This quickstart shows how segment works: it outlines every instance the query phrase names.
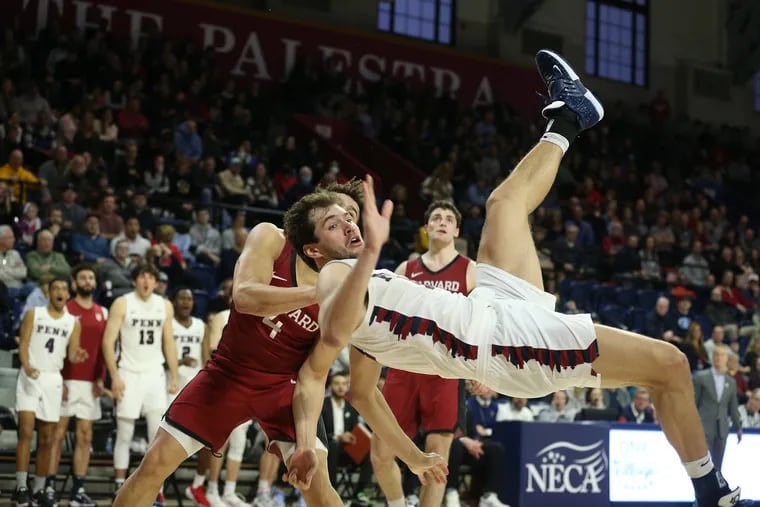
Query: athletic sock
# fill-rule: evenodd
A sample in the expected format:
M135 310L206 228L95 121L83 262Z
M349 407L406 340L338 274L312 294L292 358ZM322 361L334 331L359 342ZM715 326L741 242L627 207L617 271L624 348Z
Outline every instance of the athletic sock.
M37 493L39 491L44 489L45 487L45 483L47 478L43 476L42 477L36 476L35 475L34 480L33 493Z
M84 489L85 479L85 477L81 476L75 476L73 479L73 483L71 493L71 497L74 497L79 491Z
M580 131L575 113L565 106L552 109L546 112L548 119L545 131L540 140L554 144L560 147L564 154L574 139L576 138Z
M17 484L16 488L17 490L21 489L28 488L28 472L16 472L16 478Z
M263 480L258 480L257 494L266 494L270 493L271 489L271 485L269 481Z
M406 507L407 503L406 504L406 500L403 496L402 498L394 500L388 501L387 503L388 507Z
M50 487L54 488L55 490L55 475L49 475L46 477L45 484L45 488Z
M709 452L705 457L691 462L684 462L683 465L686 470L689 477L693 479L698 479L707 475L715 468Z
M115 478L114 480L115 486L115 490L117 490L117 491L124 485L125 481L125 479L123 478Z
M215 481L209 480L207 484L206 493L207 497L208 495L212 495L219 496L218 481Z
M195 488L202 486L205 481L205 475L198 474L196 473L193 480L192 487Z
M225 483L224 489L223 496L233 496L235 495L236 487L236 481L232 481L227 480Z

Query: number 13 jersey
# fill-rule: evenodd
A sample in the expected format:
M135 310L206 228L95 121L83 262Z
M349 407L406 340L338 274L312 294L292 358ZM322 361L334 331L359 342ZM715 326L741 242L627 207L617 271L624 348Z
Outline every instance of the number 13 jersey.
M154 293L144 302L134 290L124 296L126 304L125 315L120 330L120 348L119 367L130 371L139 372L153 369L162 366L165 361L162 345L163 337L163 327L166 317L165 299Z

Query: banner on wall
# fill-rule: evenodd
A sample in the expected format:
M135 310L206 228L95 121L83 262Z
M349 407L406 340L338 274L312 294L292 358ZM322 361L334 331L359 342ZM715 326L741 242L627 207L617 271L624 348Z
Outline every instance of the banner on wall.
M543 91L543 86L534 69L507 65L496 60L467 54L448 48L383 34L333 28L234 6L189 0L31 0L8 0L3 17L12 21L14 8L26 29L38 32L54 19L62 19L65 26L84 28L105 25L108 30L128 36L134 41L151 33L161 32L173 38L191 39L203 47L212 47L216 50L219 62L234 75L265 81L282 81L299 57L324 60L332 59L345 70L350 79L347 85L351 91L358 91L367 83L380 81L384 76L401 79L409 78L434 89L440 94L448 94L469 107L502 100L521 113L535 116L540 100L535 91Z

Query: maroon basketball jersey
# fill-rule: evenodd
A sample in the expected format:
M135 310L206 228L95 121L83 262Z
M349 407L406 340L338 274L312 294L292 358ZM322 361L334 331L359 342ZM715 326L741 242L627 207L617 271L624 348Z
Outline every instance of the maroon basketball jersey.
M79 320L81 329L80 336L80 347L86 350L88 354L88 359L81 363L71 363L66 357L62 371L62 375L65 380L77 380L93 382L105 378L105 363L101 351L101 346L107 319L106 309L95 303L89 310L80 306L74 298L66 302L67 311Z
M230 310L230 316L217 349L208 365L220 367L223 371L240 373L250 371L278 374L296 374L308 356L319 335L318 317L319 305L313 305L284 314L267 317L261 317L238 312L232 303ZM296 287L296 262L297 254L288 241L275 262L270 285L278 287Z
M468 257L461 255L457 255L450 263L439 270L434 272L427 268L422 260L422 257L407 261L405 276L414 282L422 284L428 287L441 288L456 293L468 294L467 285L467 270L471 261Z

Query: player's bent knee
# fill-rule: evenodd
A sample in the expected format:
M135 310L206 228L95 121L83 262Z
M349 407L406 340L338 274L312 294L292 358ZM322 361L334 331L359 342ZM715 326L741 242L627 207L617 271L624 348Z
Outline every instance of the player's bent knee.
M668 389L680 384L691 383L689 362L685 354L669 343L669 346L661 348L658 352L656 362L650 367L656 376L652 387L659 389Z

